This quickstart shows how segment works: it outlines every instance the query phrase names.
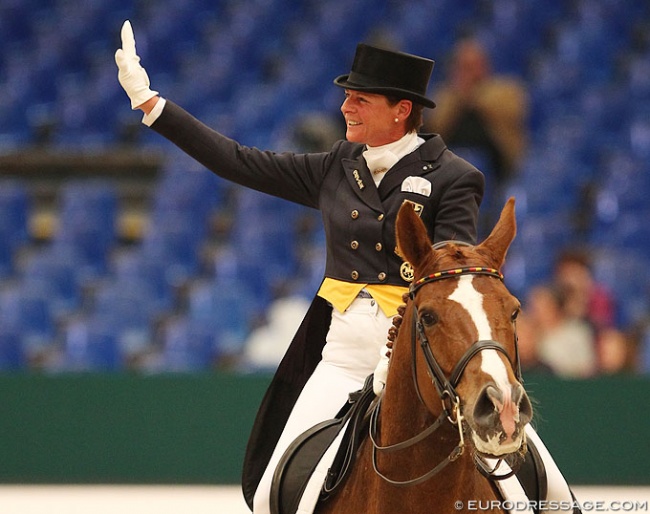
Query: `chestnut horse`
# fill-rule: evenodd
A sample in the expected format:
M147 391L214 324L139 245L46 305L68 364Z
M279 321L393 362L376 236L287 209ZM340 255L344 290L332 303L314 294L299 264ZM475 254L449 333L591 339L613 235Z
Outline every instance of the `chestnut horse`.
M477 246L448 242L432 246L422 221L408 204L402 206L397 221L397 237L399 254L412 265L415 274L392 350L385 390L370 422L370 435L360 447L356 463L345 483L330 498L318 504L315 512L344 514L447 513L470 510L470 505L483 512L501 512L498 493L487 471L486 460L516 456L521 460L526 450L525 426L532 418L531 404L520 382L515 326L520 304L506 289L499 271L516 232L513 198L505 205L498 222L486 240Z

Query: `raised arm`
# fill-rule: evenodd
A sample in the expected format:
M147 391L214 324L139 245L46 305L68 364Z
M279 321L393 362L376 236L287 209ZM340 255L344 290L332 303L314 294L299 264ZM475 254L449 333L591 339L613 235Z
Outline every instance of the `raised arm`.
M139 109L149 114L160 98L157 91L150 90L150 80L145 70L140 64L140 58L136 52L135 38L130 21L126 20L123 25L121 31L122 48L120 48L116 51L115 58L118 69L118 80L130 99L132 109Z

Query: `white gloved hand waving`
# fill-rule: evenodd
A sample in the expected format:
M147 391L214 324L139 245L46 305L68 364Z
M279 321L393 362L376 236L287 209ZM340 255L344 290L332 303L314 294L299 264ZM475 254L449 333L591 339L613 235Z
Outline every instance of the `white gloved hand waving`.
M115 58L118 68L118 79L131 101L131 106L134 110L159 93L150 89L150 80L145 70L140 64L140 57L136 54L135 41L133 30L130 21L126 20L123 25L121 31L122 48L118 49L115 54Z

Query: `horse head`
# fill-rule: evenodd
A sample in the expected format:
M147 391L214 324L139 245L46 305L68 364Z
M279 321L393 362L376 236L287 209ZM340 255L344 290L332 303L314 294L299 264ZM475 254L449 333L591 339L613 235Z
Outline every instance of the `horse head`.
M499 270L504 263L507 251L516 234L514 201L511 197L504 207L499 220L490 234L481 244L474 246L452 241L432 245L422 221L408 204L401 206L396 225L399 254L413 266L414 277L406 310L412 312L404 316L404 323L412 322L412 374L415 388L420 399L433 415L446 414L459 428L461 441L463 437L463 419L469 429L474 447L479 455L497 458L525 450L525 426L532 418L532 407L521 381L517 347L515 322L520 306L518 300L507 290Z

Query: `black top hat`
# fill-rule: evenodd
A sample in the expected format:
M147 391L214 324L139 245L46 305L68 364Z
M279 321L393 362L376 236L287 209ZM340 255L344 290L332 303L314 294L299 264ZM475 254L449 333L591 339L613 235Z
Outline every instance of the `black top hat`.
M347 89L394 96L408 99L430 108L435 108L435 103L426 97L428 84L434 65L435 61L405 53L383 49L360 43L357 47L355 56L350 74L337 77L333 82L337 85Z

